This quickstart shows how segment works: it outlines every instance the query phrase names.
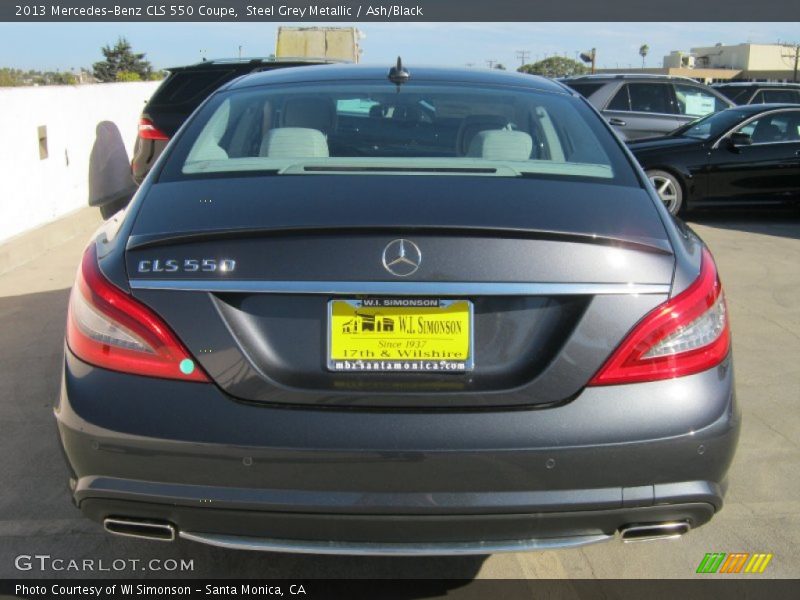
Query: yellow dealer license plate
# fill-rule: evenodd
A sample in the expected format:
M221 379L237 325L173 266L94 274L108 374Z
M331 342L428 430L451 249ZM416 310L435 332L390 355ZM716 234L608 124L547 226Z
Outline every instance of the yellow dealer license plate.
M345 372L360 371L434 373L462 373L473 368L472 330L473 322L473 304L467 300L444 300L429 298L396 298L369 298L354 300L332 300L329 304L328 368L333 371Z

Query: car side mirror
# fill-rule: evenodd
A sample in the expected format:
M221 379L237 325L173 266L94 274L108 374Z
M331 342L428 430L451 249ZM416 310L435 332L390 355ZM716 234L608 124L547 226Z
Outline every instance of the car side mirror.
M741 131L732 133L728 138L728 142L731 147L747 146L752 144L752 139L750 135Z

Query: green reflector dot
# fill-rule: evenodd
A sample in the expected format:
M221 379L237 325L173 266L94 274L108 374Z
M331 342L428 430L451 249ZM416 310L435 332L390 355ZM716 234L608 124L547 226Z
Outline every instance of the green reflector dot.
M192 374L195 369L195 365L193 360L187 358L181 361L179 366L180 370L183 374L188 375Z

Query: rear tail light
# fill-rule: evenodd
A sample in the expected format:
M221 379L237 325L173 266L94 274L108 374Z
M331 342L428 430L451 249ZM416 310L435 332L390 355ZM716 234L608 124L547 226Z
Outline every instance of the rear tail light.
M84 255L70 299L67 329L67 343L72 352L83 361L99 367L132 374L174 379L205 382L209 381L208 377L194 361L188 351L164 322L151 310L109 282L100 271L97 260L95 245L91 244Z
M686 290L653 310L638 323L590 382L589 385L608 385L660 380L693 374L716 366L727 356L730 346L730 332L724 294L709 250L703 249L700 275Z
M144 117L139 119L138 134L141 139L166 141L170 139L166 134L156 127L154 123L149 119Z

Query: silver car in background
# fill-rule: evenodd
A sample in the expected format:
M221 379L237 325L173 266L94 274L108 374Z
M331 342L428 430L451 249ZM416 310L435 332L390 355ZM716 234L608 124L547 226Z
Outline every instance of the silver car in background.
M724 95L710 87L688 78L659 75L600 74L573 77L560 80L565 84L587 98L603 115L624 141L666 134L696 119L725 109L735 105Z

